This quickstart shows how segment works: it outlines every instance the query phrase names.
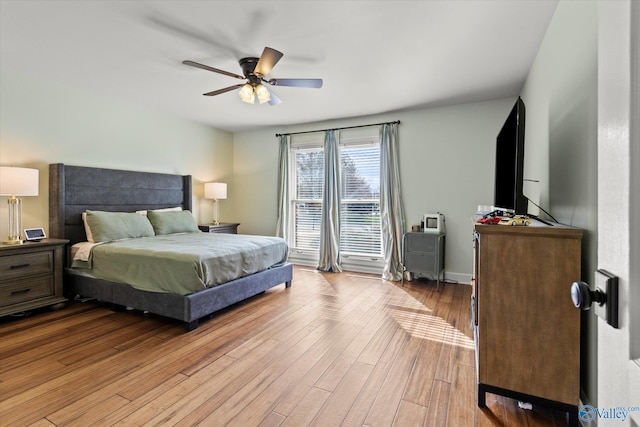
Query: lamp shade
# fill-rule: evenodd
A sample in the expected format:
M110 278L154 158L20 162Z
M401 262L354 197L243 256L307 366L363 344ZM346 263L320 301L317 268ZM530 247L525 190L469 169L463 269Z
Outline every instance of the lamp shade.
M37 169L14 167L4 167L0 167L0 195L5 196L38 196L39 188L39 170Z
M270 94L268 90L264 85L260 84L256 86L255 91L258 98L260 104L270 101Z
M221 200L227 198L227 183L212 182L214 183L205 183L204 188L204 193L205 198L210 199Z
M239 92L239 95L242 100L243 101L247 103L253 104L255 101L255 94L252 85L248 84L243 85Z

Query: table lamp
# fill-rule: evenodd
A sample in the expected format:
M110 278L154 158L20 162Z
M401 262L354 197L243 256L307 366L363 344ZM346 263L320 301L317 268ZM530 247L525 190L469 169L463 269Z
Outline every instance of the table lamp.
M215 225L219 225L218 206L218 200L223 200L227 198L227 183L211 182L213 183L205 183L204 188L205 198L213 200L213 219L212 223Z
M22 232L22 201L15 196L38 196L38 190L39 170L35 169L15 167L0 167L0 196L9 196L8 201L8 207L9 225L8 229L9 235L7 240L3 241L3 244L12 244L14 245L23 243Z

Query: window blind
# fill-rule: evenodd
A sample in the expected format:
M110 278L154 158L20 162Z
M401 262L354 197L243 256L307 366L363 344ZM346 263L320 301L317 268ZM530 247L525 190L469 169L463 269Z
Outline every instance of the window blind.
M381 255L382 249L380 207L380 155L379 144L369 144L364 146L355 146L349 145L341 147L341 174L342 184L340 248L342 252L347 253L373 255Z
M293 239L293 246L298 249L307 250L319 250L321 218L322 197L324 178L324 154L321 148L313 148L311 149L300 149L294 151L295 178L295 191L292 199Z
M342 187L340 247L342 252L355 255L366 255L381 256L382 246L380 209L380 149L378 144L370 140L365 144L355 144L341 145L340 153L341 161L341 183ZM296 147L291 150L294 160L293 165L292 184L294 189L292 197L292 246L297 249L315 251L319 250L321 220L322 197L324 178L324 154L321 147Z

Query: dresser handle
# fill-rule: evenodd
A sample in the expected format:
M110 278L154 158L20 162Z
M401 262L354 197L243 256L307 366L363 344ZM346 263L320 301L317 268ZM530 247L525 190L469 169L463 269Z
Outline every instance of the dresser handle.
M28 293L32 289L28 288L26 289L25 289L17 291L13 291L12 290L11 295L19 295Z
M30 266L30 263L27 263L23 264L9 266L11 267L9 268L13 270L16 269L26 268Z

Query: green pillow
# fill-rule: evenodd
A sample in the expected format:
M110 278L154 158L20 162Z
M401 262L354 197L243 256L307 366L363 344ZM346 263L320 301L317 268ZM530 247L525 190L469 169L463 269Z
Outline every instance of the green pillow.
M147 211L147 217L152 225L156 235L160 235L190 232L197 232L199 229L191 212L187 210L181 211Z
M152 225L146 217L137 213L119 212L93 211L88 210L86 213L86 219L95 242L105 242L130 238L149 237L155 235Z

